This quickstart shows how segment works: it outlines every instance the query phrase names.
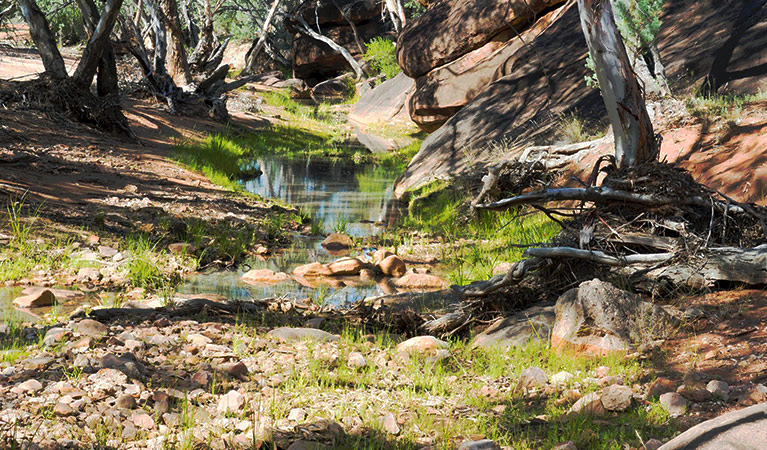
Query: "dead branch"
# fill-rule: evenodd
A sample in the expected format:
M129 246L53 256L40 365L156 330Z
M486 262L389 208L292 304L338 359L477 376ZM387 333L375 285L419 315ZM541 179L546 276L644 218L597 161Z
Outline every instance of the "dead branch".
M550 247L548 248L530 248L526 250L523 255L527 257L552 258L569 258L589 260L610 266L623 266L635 264L654 264L667 261L673 257L675 253L664 253L638 254L622 256L611 256L601 251L593 250L585 250L568 247Z
M602 186L592 186L585 188L560 188L543 190L521 195L491 203L475 205L475 208L499 211L526 204L539 203L546 203L556 201L585 201L600 204L611 202L618 202L633 203L644 206L656 207L670 205L692 205L710 207L711 202L700 196L694 196L674 198L669 197L629 192ZM742 214L746 212L742 207L735 205L729 205L717 200L714 204L720 212L726 210L733 214Z

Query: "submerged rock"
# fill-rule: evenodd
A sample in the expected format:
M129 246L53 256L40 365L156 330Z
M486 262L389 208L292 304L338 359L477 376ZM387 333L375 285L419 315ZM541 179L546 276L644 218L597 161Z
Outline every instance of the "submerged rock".
M377 266L381 271L384 275L392 277L402 277L406 272L406 266L402 259L395 255L388 255L378 263L377 262Z
M331 275L338 276L358 275L366 266L363 262L356 258L342 258L327 265L327 269L331 272Z
M312 278L315 277L329 276L333 273L324 265L318 262L311 263L296 267L293 271L294 276L305 278L306 277Z
M269 269L253 269L242 275L241 280L246 283L253 284L274 284L288 281L291 279L289 275L283 272L275 272Z

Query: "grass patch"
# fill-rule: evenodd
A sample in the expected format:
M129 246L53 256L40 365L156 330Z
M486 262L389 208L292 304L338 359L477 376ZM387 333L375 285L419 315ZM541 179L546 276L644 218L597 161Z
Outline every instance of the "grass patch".
M604 130L599 130L596 125L588 122L582 118L576 113L570 113L562 116L557 127L557 134L564 143L569 144L583 142L599 138L604 136Z
M743 107L748 104L758 102L767 99L767 94L760 90L756 93L747 95L728 94L705 96L700 95L688 97L686 104L687 108L691 115L702 120L709 120L719 118L723 119L727 121L740 119Z
M453 449L464 440L477 436L492 439L501 445L516 449L550 448L572 439L579 448L619 450L628 445L641 446L640 438L669 437L677 431L669 424L667 415L655 402L647 407L637 404L624 413L598 418L587 416L565 418L573 400L567 400L565 390L576 387L584 394L601 389L594 381L587 381L597 367L606 366L610 375L620 376L630 385L640 378L644 368L639 362L618 356L590 358L568 351L555 351L548 343L532 342L521 348L472 349L462 340L451 342L449 358L435 363L417 357L403 358L396 353L395 345L384 332L371 338L361 329L345 329L339 342L331 347L313 342L295 343L296 361L286 378L276 389L269 414L275 421L286 417L292 408L304 408L308 417L318 417L340 422L349 417L360 418L363 434L345 437L335 448L388 448L415 449L423 447L424 437L429 437L433 449ZM550 376L563 370L575 375L570 385L544 395L531 395L512 389L522 370L532 366L540 367ZM395 440L382 432L381 417L388 412L403 416L402 430ZM346 362L351 352L360 352L368 363L362 368L350 367Z
M436 238L444 243L440 247L442 263L448 268L447 277L451 283L462 284L491 278L494 267L503 262L514 262L520 259L525 248L518 246L546 242L560 232L560 226L541 213L523 214L518 209L500 212L477 211L473 213L469 207L468 189L455 188L442 181L435 181L413 191L407 214L401 221L400 228L388 231L381 236L381 240L397 246L408 246L420 243L414 238L403 230L418 230L425 234L427 240Z

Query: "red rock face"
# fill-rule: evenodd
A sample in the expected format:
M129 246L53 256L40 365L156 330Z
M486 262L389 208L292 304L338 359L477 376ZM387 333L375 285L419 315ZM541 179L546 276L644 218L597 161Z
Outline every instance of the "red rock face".
M430 5L426 13L410 23L400 34L397 44L397 54L399 63L405 73L412 78L420 77L437 67L449 63L489 42L493 37L506 30L522 31L537 18L539 14L557 5L564 3L563 0L514 0L508 1L486 0L469 1L457 0L443 0Z

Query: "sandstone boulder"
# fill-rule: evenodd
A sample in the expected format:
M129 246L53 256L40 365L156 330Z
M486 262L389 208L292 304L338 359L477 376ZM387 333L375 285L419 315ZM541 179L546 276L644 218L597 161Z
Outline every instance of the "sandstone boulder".
M333 2L310 0L304 2L298 7L297 12L307 23L321 26L334 25L348 25L345 15L354 23L359 24L374 19L381 15L382 9L382 3L371 0L338 0ZM286 25L291 31L294 30L288 20Z
M411 119L423 130L431 132L437 129L475 97L489 84L504 75L505 67L513 65L514 56L526 43L531 42L564 13L565 8L559 8L538 19L533 25L518 36L511 30L505 30L494 36L482 46L445 65L436 68L418 79L415 84L415 89L409 100L409 108Z
M490 348L495 346L504 347L521 347L532 341L540 341L549 342L551 331L555 318L554 306L534 306L509 317L500 319L476 336L471 343L472 347Z
M552 345L557 348L564 346L569 346L591 354L604 355L614 352L625 352L633 348L635 343L644 342L668 332L675 326L675 320L660 307L644 301L637 295L618 289L608 283L596 279L579 284L580 286L565 293L558 299L555 308L556 319L552 332ZM583 329L590 331L584 335Z
M51 290L45 289L30 294L19 297L13 300L14 305L20 308L29 308L50 306L56 304L56 298L54 294Z
M392 277L402 277L406 272L406 266L402 259L395 255L389 255L379 262L377 266L381 271L384 275Z
M437 130L428 136L406 170L396 181L394 193L397 198L403 198L407 192L436 179L453 179L485 172L482 167L493 159L494 152L491 144L503 141L520 139L545 141L555 134L556 121L551 118L577 108L580 115L604 115L604 106L598 91L587 87L583 81L585 74L586 44L581 31L577 5L564 6L560 17L552 23L533 40L518 50L513 57L514 70L492 82Z
M293 274L298 277L305 278L311 278L316 277L329 276L333 273L324 265L318 262L314 262L296 267L293 271Z
M314 86L311 91L311 98L318 103L340 103L350 97L349 81L353 79L351 75L347 73L321 82Z
M395 122L404 123L410 122L407 109L408 99L414 88L414 81L402 72L393 78L385 81L373 89L363 94L358 101L351 108L348 118L352 124L363 127L367 127L374 124Z
M328 271L329 269L332 275L337 276L358 275L362 269L366 268L366 266L363 262L356 258L345 257L335 261L327 265Z
M275 272L269 269L253 269L242 275L241 280L246 283L251 284L272 284L284 282L290 280L290 276L283 272Z
M407 75L413 78L422 76L437 67L453 61L490 41L493 37L508 30L523 30L542 12L564 1L562 0L513 0L509 1L489 0L466 1L456 0L444 0L435 3L422 15L408 24L397 38L397 56L399 64Z
M448 287L448 282L434 275L413 273L409 273L393 282L397 288L412 289L420 289L424 290L441 289Z
M692 427L674 439L661 446L659 450L761 450L767 448L767 402L739 410L730 412Z

